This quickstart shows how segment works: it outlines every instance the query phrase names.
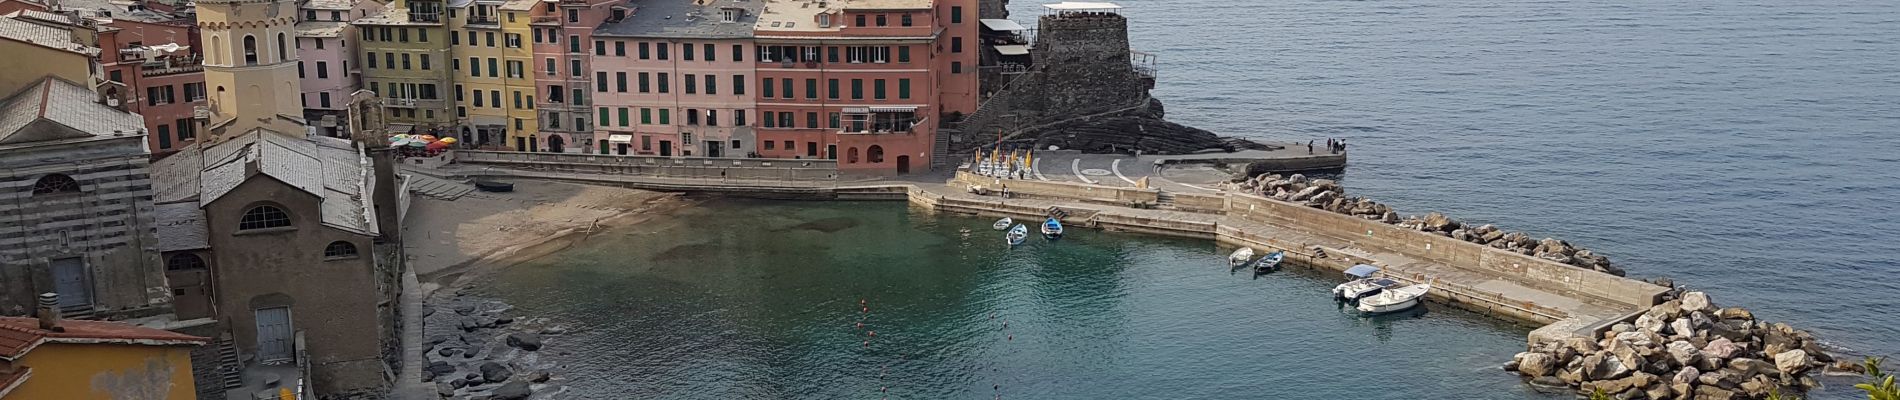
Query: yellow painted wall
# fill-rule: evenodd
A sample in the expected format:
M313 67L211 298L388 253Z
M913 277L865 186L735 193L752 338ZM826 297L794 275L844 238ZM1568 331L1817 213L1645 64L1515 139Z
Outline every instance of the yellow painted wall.
M509 126L507 144L511 145L514 141L513 137L524 137L533 136L538 133L538 114L534 107L534 102L538 95L534 76L535 60L532 49L533 43L532 28L529 24L533 18L529 10L509 10L504 8L501 12L503 16L500 23L503 32L518 35L522 38L523 44L518 48L503 48L505 60L522 62L526 69L522 78L505 78L505 96L511 96L515 92L521 92L526 100L524 107L515 108L510 101L508 110ZM521 129L515 129L514 119L521 119Z
M193 377L191 371L190 346L162 346L99 344L63 344L49 343L32 350L15 364L32 368L31 378L3 398L7 400L69 399L76 400L190 400L195 398Z
M70 81L84 85L89 84L91 68L87 58L78 54L55 50L35 45L8 40L0 39L0 54L7 54L0 58L0 71L7 71L0 74L0 97L10 95L48 75L54 75Z

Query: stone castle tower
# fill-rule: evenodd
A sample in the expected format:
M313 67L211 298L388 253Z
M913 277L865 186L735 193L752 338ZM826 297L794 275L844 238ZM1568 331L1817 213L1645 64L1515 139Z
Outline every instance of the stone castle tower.
M297 4L288 0L200 0L195 8L205 51L204 69L210 114L200 139L209 146L260 127L301 138L307 129L302 118L301 93L297 73L296 34L295 29Z

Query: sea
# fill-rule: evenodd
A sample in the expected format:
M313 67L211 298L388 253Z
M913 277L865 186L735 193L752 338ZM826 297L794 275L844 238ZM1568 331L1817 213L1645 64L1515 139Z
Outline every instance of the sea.
M1133 47L1160 60L1157 89L1171 120L1227 135L1274 141L1345 140L1352 163L1336 175L1353 195L1375 198L1408 215L1439 211L1461 220L1556 238L1605 254L1637 278L1667 277L1766 319L1794 324L1848 354L1900 355L1900 175L1900 1L1672 1L1118 0L1130 22ZM1568 399L1569 393L1541 393L1498 366L1522 348L1529 327L1437 306L1377 318L1357 315L1326 297L1337 276L1298 268L1258 277L1226 268L1226 249L1208 241L1077 230L1057 242L1037 238L1011 249L985 219L931 214L896 203L781 202L718 198L669 218L596 235L566 251L497 272L476 285L475 293L508 302L520 313L572 325L574 332L547 339L557 376L574 398L801 399ZM1046 1L1012 1L1012 19L1032 27ZM1811 399L1851 399L1856 395L1836 379Z

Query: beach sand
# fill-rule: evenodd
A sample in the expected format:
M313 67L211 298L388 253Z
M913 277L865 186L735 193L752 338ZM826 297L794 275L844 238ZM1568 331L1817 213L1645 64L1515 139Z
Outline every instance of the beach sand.
M515 181L515 192L505 193L474 192L452 201L418 196L414 199L405 223L404 239L408 258L427 292L491 268L510 265L559 251L595 232L665 216L695 202L677 194L611 187L532 181Z

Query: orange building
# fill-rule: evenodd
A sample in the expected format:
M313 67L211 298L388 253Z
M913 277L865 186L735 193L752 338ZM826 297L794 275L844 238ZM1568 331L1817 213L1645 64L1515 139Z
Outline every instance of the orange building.
M975 0L845 0L812 4L790 0L769 0L754 26L757 55L757 153L765 157L837 159L842 171L875 174L899 174L928 168L938 130L943 121L974 110L976 103L978 42Z
M207 342L206 338L117 322L28 318L24 317L0 317L0 400L85 399L116 400L131 399L144 400L167 399L187 400L196 398L190 353L191 349Z

